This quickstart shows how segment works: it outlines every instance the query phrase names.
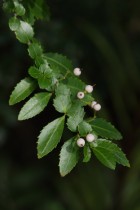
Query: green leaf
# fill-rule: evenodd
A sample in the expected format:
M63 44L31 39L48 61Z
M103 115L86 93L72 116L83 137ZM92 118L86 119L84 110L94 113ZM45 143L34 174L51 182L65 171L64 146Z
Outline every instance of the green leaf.
M25 13L25 7L24 9L23 5L16 1L14 1L14 3L16 15L23 16Z
M20 21L20 23L19 27L15 32L17 39L22 43L27 43L33 38L34 34L33 28L32 27L29 23L22 21Z
M60 84L56 90L56 98L54 100L54 106L57 111L61 113L66 113L70 107L71 106L71 102L70 95L71 94L69 89L68 89L66 85L62 84Z
M35 19L45 19L49 20L50 14L49 8L46 3L46 1L42 0L32 0L28 1L24 1L22 2L24 5L26 9L26 13L24 19L28 21L32 24L34 23Z
M14 10L14 6L13 1L9 0L7 0L3 2L3 8L5 12L13 12Z
M53 71L57 72L61 72L63 75L68 72L73 70L73 67L71 61L66 58L65 56L55 53L47 53L46 56L48 62L53 70Z
M76 94L80 91L84 91L85 87L85 83L80 80L79 78L73 77L69 77L67 82L67 86L70 88L71 92L74 97L78 95Z
M22 80L17 84L10 97L9 104L12 105L13 105L23 100L27 97L35 90L36 86L36 85L35 81L29 78L26 78Z
M36 79L39 77L39 69L35 68L37 67L31 66L28 70L29 75L32 77Z
M84 149L83 147L84 151L84 157L83 162L89 162L91 158L91 150L88 144L85 144Z
M63 145L60 153L60 157L59 168L61 176L64 176L68 174L76 165L78 161L79 157L79 149L75 143L74 145L74 142L75 138L72 138L70 139L63 144L65 145Z
M49 88L52 84L52 78L53 76L52 71L48 65L49 64L42 64L39 69L39 75L38 79L39 87L43 89L45 88Z
M81 107L79 103L76 103L72 105L68 111L68 115L69 117L67 121L67 125L70 130L74 132L76 132L77 128L77 127L79 124L79 123L83 121L84 113L85 115L84 110L85 109Z
M18 29L20 26L20 20L15 17L11 17L13 18L10 18L9 23L9 28L13 31L19 30Z
M38 138L38 144L37 148L38 152L38 158L41 158L49 153L56 147L60 140L63 132L64 127L64 123L65 117L63 117L65 116L61 117L48 124L48 125L44 127L40 134Z
M114 140L118 140L122 139L122 136L120 132L110 123L103 119L99 118L94 118L96 119L91 119L87 121L91 124L91 125L94 131L100 136L104 138L112 139Z
M125 155L119 147L115 144L110 141L103 139L98 139L97 141L97 145L96 147L92 147L93 151L95 155L99 160L103 164L108 167L112 169L115 169L116 165L116 163L122 164L124 166L130 167L129 161L127 159Z
M40 57L43 53L43 51L41 45L38 43L33 43L29 45L28 51L31 58L36 59L36 57Z
M80 136L84 136L92 131L92 128L90 124L85 121L83 121L78 125L78 129Z
M47 105L51 96L51 94L49 93L44 92L40 93L34 95L36 96L33 96L30 100L26 102L24 106L22 108L19 114L18 119L19 120L25 120L31 118L35 116L44 110L44 109Z

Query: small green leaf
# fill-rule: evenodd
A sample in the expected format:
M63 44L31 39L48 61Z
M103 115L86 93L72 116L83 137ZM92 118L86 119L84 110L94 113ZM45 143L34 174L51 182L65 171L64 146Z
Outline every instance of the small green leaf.
M17 17L12 17L11 19L10 17L9 24L9 28L13 31L19 30L17 29L20 27L20 23L19 19L15 18Z
M91 125L94 131L100 136L104 138L106 138L116 140L120 140L122 137L121 133L110 123L103 119L99 118L94 118L96 119L91 119L87 121L91 124Z
M52 71L48 65L49 64L42 64L39 69L39 73L38 82L40 88L42 89L49 88L52 84L52 78L53 76Z
M19 27L15 32L17 39L22 43L27 43L33 38L34 32L32 27L29 23L22 21L20 21L20 23Z
M71 106L71 102L70 95L71 94L69 89L68 89L66 85L60 84L56 90L56 98L54 100L54 106L57 111L61 113L66 113L70 107Z
M23 100L27 97L35 90L36 86L36 85L35 81L29 78L26 78L22 80L17 84L10 97L9 104L12 105L13 105Z
M40 134L38 138L38 144L37 148L38 152L38 158L41 158L49 153L56 147L60 140L63 132L64 127L64 123L65 117L63 117L65 116L61 117L48 124L48 125L44 127Z
M25 7L24 9L23 5L16 1L14 1L14 3L16 15L23 16L25 13Z
M75 143L74 145L74 142L75 138L72 138L67 141L66 141L62 147L60 154L60 158L59 167L61 176L64 176L68 174L76 165L78 161L79 157L79 149Z
M53 70L53 71L58 72L62 72L64 76L64 73L68 72L73 70L73 67L71 61L66 58L65 56L55 53L47 53L46 56L48 62Z
M84 157L83 162L89 162L91 158L91 150L88 144L85 144L84 149L83 147L84 151Z
M49 93L44 92L40 93L34 95L36 96L33 96L30 100L26 102L24 106L22 108L19 114L18 119L19 120L25 120L31 118L35 116L44 110L44 109L47 105L51 96L51 94Z
M36 59L36 58L41 56L43 52L41 45L38 43L34 43L30 44L30 45L28 49L29 54L31 58Z
M97 145L96 147L92 147L93 151L95 155L99 160L101 162L108 167L112 169L115 169L116 165L116 163L118 163L124 166L130 167L129 161L127 159L125 155L119 147L115 144L110 141L109 141L105 139L98 139L97 141Z
M78 125L80 125L78 124L82 122L85 114L84 110L85 109L81 107L79 103L76 103L72 105L68 111L68 115L69 117L67 121L67 125L70 130L74 132L76 132L77 128Z
M84 136L92 131L92 128L90 124L84 121L83 121L78 125L78 129L80 136Z
M35 68L37 67L31 66L28 71L29 75L32 77L36 79L39 77L39 72L40 74L39 69Z
M80 91L84 91L85 87L85 83L80 80L79 78L73 77L69 77L67 82L67 86L69 87L73 96L77 96L77 93Z

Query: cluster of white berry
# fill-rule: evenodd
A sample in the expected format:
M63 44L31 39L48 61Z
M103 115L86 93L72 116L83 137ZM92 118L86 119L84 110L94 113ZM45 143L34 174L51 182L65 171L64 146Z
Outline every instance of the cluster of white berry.
M86 85L85 87L85 91L83 92L81 91L77 93L77 98L79 99L83 99L85 95L85 93L92 93L93 91L93 86L89 85ZM95 101L94 100L91 104L91 109L92 107L95 111L99 111L101 109L101 105ZM75 68L73 72L74 72L74 75L79 76L81 75L81 71L80 68Z
M94 134L90 134L92 133L88 134L87 133L86 140L86 141L90 143L96 140L97 138L98 137ZM77 145L80 147L84 147L85 143L85 139L83 138L79 138L77 141Z

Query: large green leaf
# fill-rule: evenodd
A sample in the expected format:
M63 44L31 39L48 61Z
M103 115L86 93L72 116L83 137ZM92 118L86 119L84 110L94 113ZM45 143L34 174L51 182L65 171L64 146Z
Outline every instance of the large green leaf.
M73 70L73 67L71 61L66 58L65 56L55 53L50 53L46 54L46 57L48 62L53 70L53 71L57 72L61 72L63 74L65 73Z
M67 141L66 141L62 147L60 154L60 158L59 167L61 176L65 176L66 175L74 168L78 161L79 157L79 149L75 143L74 144L75 138L72 138Z
M91 125L94 131L100 136L104 138L116 140L120 140L122 137L121 133L110 123L103 119L99 118L94 118L96 119L91 119L87 121L91 124Z
M26 78L22 80L17 84L10 97L9 104L12 105L13 105L23 100L27 97L35 90L36 86L36 85L35 81L29 78Z
M118 146L110 141L103 139L99 139L98 138L96 147L93 146L92 149L95 155L99 160L101 163L108 167L112 169L115 169L116 165L116 163L122 164L124 166L130 167L129 161L127 159L125 155Z
M44 109L47 105L51 96L51 94L50 93L43 92L35 94L35 96L33 96L30 100L25 103L25 104L22 108L19 114L18 119L19 120L25 120L31 118L35 116L44 110Z
M21 20L18 28L15 32L16 36L19 41L23 43L27 43L33 38L34 34L33 28L32 27L29 23L22 21Z
M65 116L61 117L48 124L48 125L44 127L40 134L38 138L38 144L37 148L38 152L38 158L41 158L49 153L56 147L60 140L63 132L64 127L64 123L65 117L63 117Z
M73 104L70 108L68 112L68 115L69 117L67 121L67 125L70 130L74 132L76 132L77 128L80 122L81 123L83 121L84 115L85 114L83 106L82 108L79 103L74 103L76 104Z
M39 69L38 83L40 88L44 89L45 88L49 88L52 84L52 80L53 74L51 69L48 65L47 62L46 64L42 64Z

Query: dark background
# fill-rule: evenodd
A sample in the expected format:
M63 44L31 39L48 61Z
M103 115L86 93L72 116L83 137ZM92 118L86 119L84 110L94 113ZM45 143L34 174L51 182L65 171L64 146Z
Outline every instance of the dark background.
M66 178L61 178L58 171L58 159L59 151L61 146L46 157L40 160L37 159L36 152L36 143L39 132L55 115L52 111L51 106L45 111L33 119L21 122L17 122L17 114L24 103L11 107L8 104L9 96L14 86L23 78L27 75L27 69L32 63L26 51L26 45L21 44L16 40L14 34L8 29L8 18L1 8L0 13L0 210L7 210L75 210L140 210L140 110L140 98L138 97L140 92L140 0L82 0L72 1L56 0L48 0L51 11L51 20L49 23L38 21L36 25L36 37L40 39L46 51L63 53L72 60L75 66L80 66L83 70L83 77L86 82L90 84L96 83L94 95L102 105L102 109L99 115L111 121L122 133L124 138L120 144L130 161L131 165L130 170L119 165L115 171L106 168L93 158L88 164L80 163ZM63 140L67 140L70 137L64 134Z

